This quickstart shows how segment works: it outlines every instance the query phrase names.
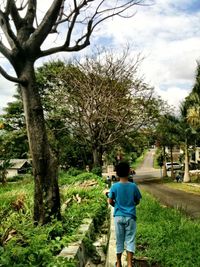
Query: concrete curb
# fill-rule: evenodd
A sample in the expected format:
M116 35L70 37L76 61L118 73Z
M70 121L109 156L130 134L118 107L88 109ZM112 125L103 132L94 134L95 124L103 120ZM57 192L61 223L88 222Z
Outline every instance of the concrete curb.
M116 249L115 251L116 244L114 228L113 211L115 209L111 208L110 217L110 231L109 242L107 252L106 264L105 267L113 267L115 262L116 256Z
M91 235L94 231L93 227L94 229L93 220L91 219L84 219L83 222L79 228L77 234L80 234L80 239L76 242L70 243L69 246L63 248L59 255L57 256L66 258L68 260L72 259L76 261L76 266L79 267L83 267L86 265L88 257L87 255L85 246L83 240L86 237L90 238Z

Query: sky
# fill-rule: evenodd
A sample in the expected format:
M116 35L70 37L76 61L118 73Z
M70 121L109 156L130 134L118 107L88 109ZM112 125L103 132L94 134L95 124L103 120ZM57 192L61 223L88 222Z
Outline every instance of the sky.
M127 43L131 48L131 56L139 54L144 58L141 64L140 71L148 84L154 87L157 94L167 101L169 105L173 105L177 110L180 103L189 93L192 89L195 79L195 72L197 65L196 61L200 60L200 0L155 0L152 5L136 7L134 16L128 19L117 17L111 19L105 22L96 29L91 39L91 46L86 49L84 53L91 51L93 46L98 45L112 48L117 53L123 49ZM0 75L0 113L9 101L13 100L12 96L15 92L15 85L4 78ZM15 75L12 69L0 55L0 63L9 73ZM36 67L49 60L49 58L46 58L42 61L36 62ZM49 0L42 0L42 6L49 6ZM62 52L62 58L75 56L72 54L64 55ZM56 54L55 58L60 56ZM83 55L83 50L80 54Z

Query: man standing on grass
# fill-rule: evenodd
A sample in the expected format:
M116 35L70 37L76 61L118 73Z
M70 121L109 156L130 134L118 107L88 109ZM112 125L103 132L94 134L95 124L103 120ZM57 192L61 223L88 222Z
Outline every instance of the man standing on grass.
M117 258L116 267L122 267L121 261L121 257L124 250L124 243L126 247L127 255L128 267L132 267L133 255L135 251L135 245L136 223L136 205L138 205L142 196L138 188L135 183L128 182L128 177L130 172L130 168L128 162L120 162L116 167L116 171L118 178L119 176L120 181L112 185L108 197L108 203L114 206L114 218L116 238L116 250Z

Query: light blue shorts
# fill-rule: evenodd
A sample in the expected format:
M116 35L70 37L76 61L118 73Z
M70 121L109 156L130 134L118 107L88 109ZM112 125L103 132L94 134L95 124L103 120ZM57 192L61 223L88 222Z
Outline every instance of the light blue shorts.
M116 240L116 254L123 253L124 249L124 244L127 251L135 253L135 242L136 226L136 222L133 218L129 217L115 216L114 219L115 226Z

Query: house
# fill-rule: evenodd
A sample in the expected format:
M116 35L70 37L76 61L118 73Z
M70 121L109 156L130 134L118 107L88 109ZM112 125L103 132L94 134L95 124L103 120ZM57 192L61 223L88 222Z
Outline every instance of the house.
M7 170L7 178L27 173L28 170L30 170L31 166L30 160L26 159L11 159L10 161L10 165L11 165ZM0 164L4 161L2 160L1 159Z
M189 149L190 157L190 164L192 165L193 169L200 168L200 147L195 147L195 149Z
M179 161L180 159L180 155L184 153L183 152L180 148L179 146L174 146L172 150L173 157L173 161ZM167 147L166 145L165 150L165 151L169 156L170 158L170 154L171 152L170 147Z

